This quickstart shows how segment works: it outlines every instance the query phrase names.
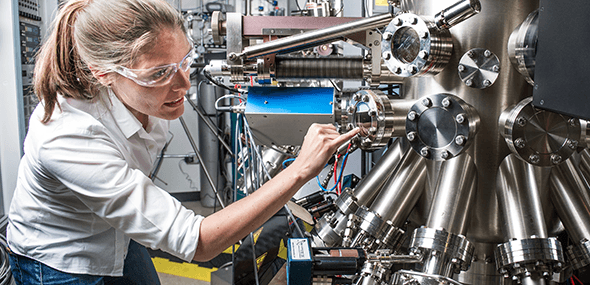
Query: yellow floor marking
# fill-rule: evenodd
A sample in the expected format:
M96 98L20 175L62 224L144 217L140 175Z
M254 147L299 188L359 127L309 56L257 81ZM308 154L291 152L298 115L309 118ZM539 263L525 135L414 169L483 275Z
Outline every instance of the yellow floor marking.
M158 257L153 257L152 260L154 264L156 271L162 273L204 281L211 282L211 272L215 271L219 268L209 268L201 267L196 264L188 263L183 263L173 262L167 259Z

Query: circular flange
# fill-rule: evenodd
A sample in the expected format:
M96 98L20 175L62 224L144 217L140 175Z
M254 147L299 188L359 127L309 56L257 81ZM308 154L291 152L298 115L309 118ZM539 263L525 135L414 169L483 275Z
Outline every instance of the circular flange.
M514 107L503 112L499 120L499 127L511 151L516 154L522 159L532 164L540 166L550 166L559 164L568 159L575 151L581 139L581 131L580 120L571 117L545 110L534 108L532 105L532 97L528 97L523 100Z
M405 13L394 18L386 28L382 38L382 56L388 69L396 75L402 77L407 77L429 73L430 74L437 74L444 68L449 61L452 51L453 46L452 39L448 30L444 29L438 29L433 19L427 19L411 13Z
M590 265L590 241L584 239L576 244L569 245L567 249L567 254L572 265L575 270L577 270Z
M494 84L499 74L500 68L500 62L498 57L492 52L488 50L480 48L476 48L468 51L462 56L458 66L458 73L460 78L466 86L474 88L483 89L487 88Z
M524 22L519 25L510 35L507 47L508 49L508 55L512 64L525 78L528 83L534 86L534 74L536 63L536 56L538 36L539 10L537 9L528 15Z
M561 244L556 238L551 237L547 238L515 239L498 245L495 250L496 265L500 273L507 277L513 276L525 273L528 271L537 271L546 272L547 275L561 271L564 261L565 263Z
M443 230L421 227L414 230L410 244L410 250L427 251L435 251L444 254L448 254L449 260L453 260L457 270L467 271L472 261L475 248L473 244L468 241L465 236L453 234Z
M389 140L392 136L394 129L394 122L392 118L394 114L393 107L389 97L383 93L370 90L361 90L354 94L350 100L342 100L348 105L343 107L343 113L347 113L341 117L347 119L346 129L349 130L356 127L361 129L360 135L362 139L360 148L364 150L376 150L386 145Z
M466 103L460 98L450 94L438 94L424 97L419 100L411 107L406 120L406 136L412 148L422 156L429 159L439 161L446 160L459 155L470 145L477 131L480 119L475 109Z

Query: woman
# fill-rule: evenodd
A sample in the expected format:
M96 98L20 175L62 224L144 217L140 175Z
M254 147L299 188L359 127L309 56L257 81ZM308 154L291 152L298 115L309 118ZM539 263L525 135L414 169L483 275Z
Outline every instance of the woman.
M13 274L18 284L108 284L122 281L138 284L158 284L157 275L144 246L165 251L185 260L209 260L262 224L284 205L303 184L318 174L337 147L355 135L356 131L340 136L332 125L313 125L307 133L299 156L290 166L251 195L206 218L194 215L166 192L155 186L147 176L157 154L164 144L169 120L178 118L183 112L184 95L190 87L189 70L194 54L180 15L163 0L71 0L61 8L53 30L39 53L35 75L35 90L42 101L31 117L29 132L25 141L25 154L21 160L17 185L9 213L8 241L11 252L10 259Z

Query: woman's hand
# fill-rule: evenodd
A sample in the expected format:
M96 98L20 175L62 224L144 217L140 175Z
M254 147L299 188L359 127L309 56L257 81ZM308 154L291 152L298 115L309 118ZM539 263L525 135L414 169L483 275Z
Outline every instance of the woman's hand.
M357 128L352 130L345 134L341 135L337 132L335 127L330 124L312 124L309 129L304 139L300 152L298 156L291 166L298 169L300 175L308 180L318 175L332 155L334 154L338 147L346 142L356 135L360 130Z

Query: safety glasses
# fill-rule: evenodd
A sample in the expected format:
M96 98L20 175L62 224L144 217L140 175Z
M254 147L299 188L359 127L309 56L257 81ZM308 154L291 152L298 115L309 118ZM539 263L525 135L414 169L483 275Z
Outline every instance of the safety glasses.
M131 69L121 66L116 66L110 69L140 85L146 87L158 87L169 83L179 69L185 72L189 70L192 63L196 57L196 52L193 47L186 56L178 63L173 63L161 66L159 66L147 69Z

